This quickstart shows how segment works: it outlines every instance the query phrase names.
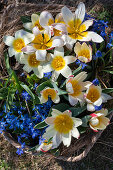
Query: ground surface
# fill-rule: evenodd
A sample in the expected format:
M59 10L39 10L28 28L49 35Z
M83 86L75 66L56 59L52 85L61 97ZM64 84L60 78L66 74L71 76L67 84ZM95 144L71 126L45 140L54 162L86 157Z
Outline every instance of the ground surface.
M40 157L32 157L31 155L25 154L19 157L16 153L16 149L5 140L4 139L2 135L0 135L0 170L21 170L19 169L26 170L55 170L84 170L113 170L113 124L111 120L111 123L104 132L101 137L94 146L93 148L88 155L84 160L77 163L69 163L52 159ZM99 0L101 1L93 0L84 0L84 1L88 10L92 10L92 14L98 17L101 13L101 18L99 19L107 19L109 22L109 26L112 30L113 23L113 20L110 19L113 18L112 8L113 10L113 0ZM76 6L76 3L80 2L79 1L73 0L59 0L55 1L47 0L22 0L17 2L36 3L49 3L56 2L62 4L66 4L72 6ZM13 0L0 0L0 15L2 15L7 5L13 2L16 2ZM99 12L94 12L97 11Z

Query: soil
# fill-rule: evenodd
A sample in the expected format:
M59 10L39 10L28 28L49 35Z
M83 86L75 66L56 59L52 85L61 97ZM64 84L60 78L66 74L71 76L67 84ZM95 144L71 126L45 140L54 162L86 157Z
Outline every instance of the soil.
M5 140L1 134L0 137L0 169L3 170L16 170L20 169L25 170L29 169L38 170L84 170L112 170L113 168L113 150L112 152L113 145L113 122L112 124L113 118L110 124L96 143L95 145L88 155L85 159L79 162L75 163L69 163L48 158L40 157L34 157L30 155L26 154L21 155L23 156L18 156L16 153L16 149ZM46 4L51 3L57 3L76 7L76 5L81 1L73 0L55 0L57 1L49 0L0 0L0 15L1 17L3 13L6 8L9 4L17 2L22 3L20 2L33 3L42 3ZM113 10L112 12L113 6L113 0L82 0L85 4L88 11L92 10L97 12L94 14L96 18L98 14L99 11L101 13L104 9L110 12L111 17L113 18ZM109 29L111 30L113 26L113 19L109 21ZM1 78L1 74L0 72L0 76Z

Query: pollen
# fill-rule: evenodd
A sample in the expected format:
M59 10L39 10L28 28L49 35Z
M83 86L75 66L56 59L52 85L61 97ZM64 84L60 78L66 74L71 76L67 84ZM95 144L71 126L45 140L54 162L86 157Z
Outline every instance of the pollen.
M54 70L58 71L63 69L64 68L66 63L65 62L64 58L61 56L57 56L52 60L51 65L51 66Z
M56 97L56 91L54 89L49 88L47 89L46 89L43 91L43 95L42 93L44 99L47 100L48 100L48 97L50 97L53 101Z
M21 38L17 38L19 39L15 39L13 43L13 45L14 49L18 52L21 52L21 50L24 46L25 48L25 44L23 39Z
M54 121L54 127L56 130L57 131L60 133L62 133L66 134L70 132L71 129L72 131L73 127L74 124L72 119L69 115L65 114L60 114L62 115L57 116Z
M73 79L69 82L73 85L72 86L74 93L73 94L69 94L74 97L76 96L79 96L80 95L82 90L82 86L80 84L77 80L73 80Z
M34 24L34 26L37 26L41 32L42 31L45 29L40 25L39 20L38 19Z
M98 100L100 96L100 93L98 89L94 86L90 88L86 97L88 99L92 102L94 102Z
M45 50L51 47L52 45L52 41L49 36L50 35L46 34L41 35L43 34L40 34L36 35L34 40L32 41L33 45L34 48L40 50Z
M87 32L83 32L87 29L86 28L85 24L80 24L82 23L80 19L77 19L69 21L67 29L68 33L69 36L74 39L82 39L82 38L87 36Z
M78 54L78 58L80 56L86 57L84 58L90 59L90 51L86 49L81 50Z
M48 26L52 25L54 22L54 21L51 17L48 22Z
M37 67L40 63L41 62L36 59L36 55L34 54L32 54L28 56L28 60L29 66L33 67Z

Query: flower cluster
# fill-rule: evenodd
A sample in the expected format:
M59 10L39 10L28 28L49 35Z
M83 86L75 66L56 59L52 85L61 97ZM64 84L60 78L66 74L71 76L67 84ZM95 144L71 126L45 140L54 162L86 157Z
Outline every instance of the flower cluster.
M85 13L85 4L80 2L74 14L65 6L61 9L61 13L56 15L55 20L50 12L46 11L41 12L40 15L36 14L31 14L31 22L27 22L23 23L24 29L19 30L16 32L14 37L6 35L3 39L4 43L8 46L8 56L10 57L14 56L18 63L25 65L22 67L27 76L26 78L24 73L17 77L8 64L8 71L10 67L9 79L5 83L3 82L0 89L5 95L1 99L6 99L0 115L1 119L0 126L0 131L4 131L6 130L12 134L16 134L16 138L21 145L17 152L19 155L23 153L24 148L26 144L32 146L39 144L39 146L35 148L38 151L46 152L56 148L63 142L64 145L68 147L71 143L71 138L73 137L77 139L80 137L80 126L85 128L89 126L93 130L97 132L99 130L104 130L109 123L109 118L107 118L108 110L103 108L102 104L113 98L109 95L103 92L101 86L98 80L94 75L98 59L110 53L109 51L105 53L101 50L106 34L105 30L108 24L101 20L96 20ZM107 47L112 47L113 34L111 33L109 42ZM84 116L86 121L86 126L84 126ZM8 89L6 92L4 89L4 85ZM20 76L23 79L21 83ZM80 65L78 69L76 65ZM87 69L84 72L83 69Z

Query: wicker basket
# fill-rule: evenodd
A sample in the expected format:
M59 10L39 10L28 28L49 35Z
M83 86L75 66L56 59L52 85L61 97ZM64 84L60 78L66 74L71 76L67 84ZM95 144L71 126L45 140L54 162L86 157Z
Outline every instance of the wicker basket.
M60 12L63 5L56 4L52 5L42 4L27 4L23 3L19 4L17 3L15 4L11 4L7 7L2 16L1 20L0 31L1 29L0 36L0 55L1 53L0 59L1 67L3 68L3 72L2 73L6 75L7 73L5 72L4 65L4 55L5 45L3 42L3 36L6 35L13 35L17 30L22 28L22 23L20 19L20 16L24 16L26 15L30 16L31 14L36 12L40 12L44 10L48 10L50 12L54 15L55 15L59 12ZM74 162L82 160L83 158L87 156L88 153L98 139L101 135L103 131L100 131L97 133L92 132L92 130L87 130L87 132L81 135L81 137L77 140L73 139L71 144L70 147L67 148L62 145L60 145L61 155L57 157L54 158L56 158L60 160L71 162ZM8 133L7 132L3 132L4 137L14 146L17 148L19 148L21 147L19 143ZM37 155L37 152L28 152L28 149L30 149L27 145L25 148L25 152L33 155ZM54 156L49 153L46 153L45 156L48 156L48 154L51 158L54 157ZM112 118L113 114L112 112L109 116L110 120ZM71 7L71 11L75 11L75 7ZM77 153L79 152L77 151L82 152L78 155ZM72 155L76 155L77 156L72 156ZM66 154L67 156L67 157L65 156Z

